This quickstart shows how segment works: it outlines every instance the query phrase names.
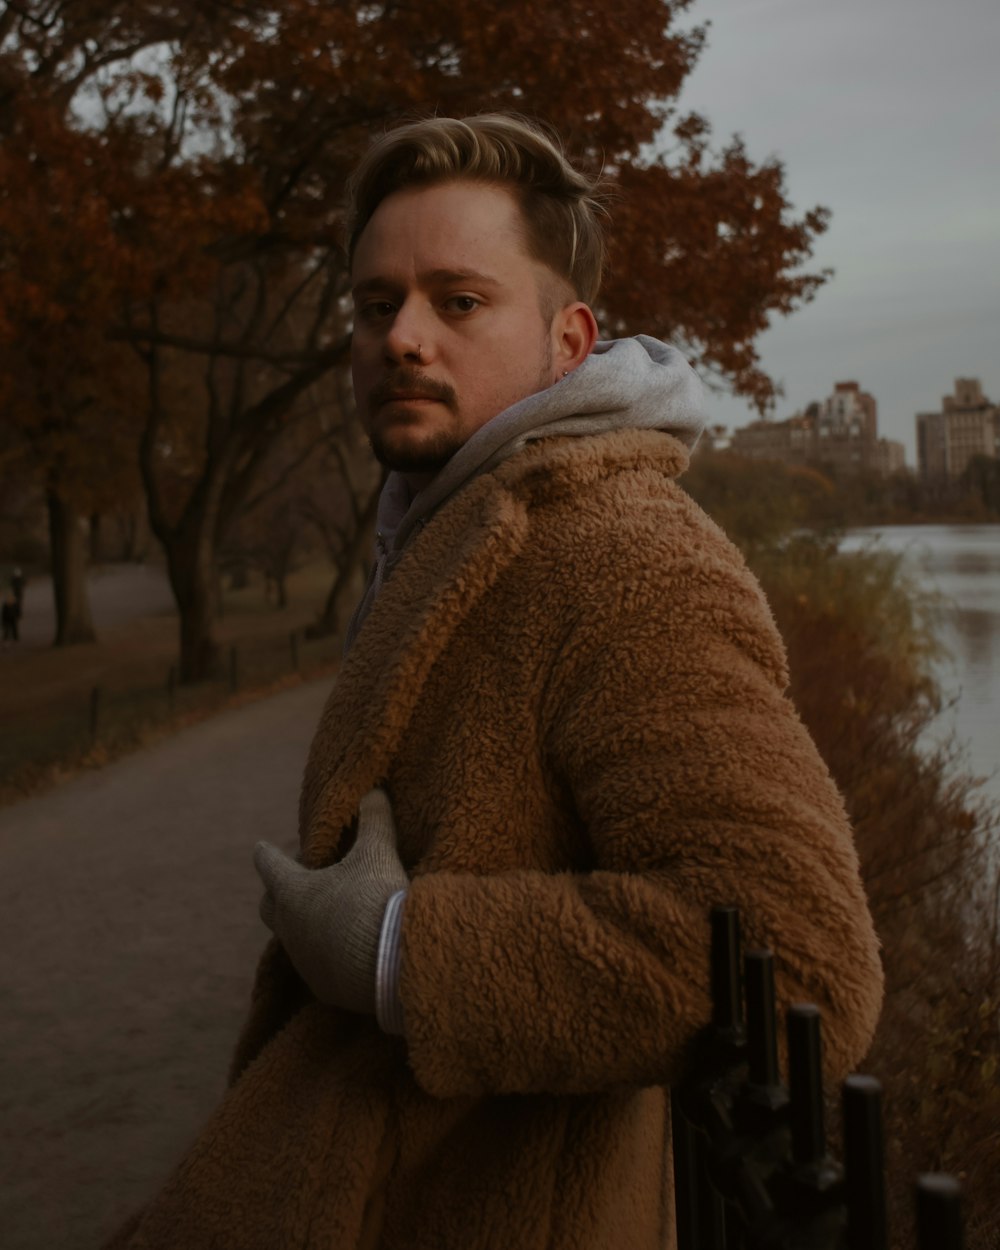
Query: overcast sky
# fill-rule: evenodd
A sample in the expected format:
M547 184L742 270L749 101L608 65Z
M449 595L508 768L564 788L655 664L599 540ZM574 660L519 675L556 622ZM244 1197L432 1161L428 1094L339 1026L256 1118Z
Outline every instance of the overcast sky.
M780 419L831 392L835 381L855 379L878 400L880 434L904 442L908 464L915 461L914 414L937 409L956 377L979 377L989 398L1000 403L1000 2L994 0L695 0L688 22L712 21L707 47L686 85L679 104L707 114L718 142L739 131L757 162L775 154L785 163L788 195L799 210L823 203L833 212L831 227L818 243L813 264L837 270L812 303L787 319L779 318L759 342L764 367L786 389L774 415ZM711 400L712 418L733 428L755 418L743 402L720 396Z

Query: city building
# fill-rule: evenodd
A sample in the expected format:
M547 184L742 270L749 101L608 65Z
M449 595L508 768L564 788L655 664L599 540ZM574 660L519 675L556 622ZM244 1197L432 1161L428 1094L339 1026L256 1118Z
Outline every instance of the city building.
M905 471L906 467L904 445L898 441L881 438L876 440L873 467L881 476L886 477Z
M955 382L954 394L943 397L941 412L916 414L918 463L920 475L926 480L937 479L954 480L963 474L973 456L980 455L996 458L1000 455L1000 405L993 404L984 396L980 380L973 378L957 378Z
M826 427L832 434L845 433L851 438L871 443L877 439L877 405L873 396L861 390L857 381L836 382L833 394L818 405L818 419L821 429Z
M811 402L805 410L784 421L759 421L735 431L731 441L732 451L754 458L779 460L786 463L819 465L841 475L866 471L887 475L905 467L903 444L878 437L876 400L854 381L836 383L832 394L824 400Z

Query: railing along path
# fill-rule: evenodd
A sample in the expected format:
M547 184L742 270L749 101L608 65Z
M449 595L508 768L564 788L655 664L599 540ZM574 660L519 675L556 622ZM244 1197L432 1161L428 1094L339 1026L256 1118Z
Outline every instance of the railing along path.
M794 1004L787 1012L788 1082L781 1082L772 952L752 949L741 958L738 912L733 908L713 908L711 964L713 1019L688 1080L672 1091L677 1250L889 1250L886 1205L880 1083L871 1076L852 1075L842 1084L843 1164L828 1153L825 1130L820 1011L812 1004ZM962 1250L959 1184L949 1175L928 1175L918 1178L915 1190L919 1250Z

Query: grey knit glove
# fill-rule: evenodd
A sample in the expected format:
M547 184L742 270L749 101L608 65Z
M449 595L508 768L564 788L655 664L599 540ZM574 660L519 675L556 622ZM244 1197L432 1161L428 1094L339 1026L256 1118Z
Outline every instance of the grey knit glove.
M383 788L374 788L360 802L356 843L340 862L314 871L305 868L268 842L259 842L253 860L267 890L261 904L261 918L280 940L297 971L320 1001L363 1013L375 1012L376 968L381 928L389 897L408 886L408 878L396 850L396 829L389 799Z

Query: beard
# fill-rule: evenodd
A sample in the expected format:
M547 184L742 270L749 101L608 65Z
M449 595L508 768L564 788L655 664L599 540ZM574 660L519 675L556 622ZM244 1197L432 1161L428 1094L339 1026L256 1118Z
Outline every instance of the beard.
M386 468L400 473L433 476L443 468L476 431L463 429L457 393L450 385L424 376L420 371L402 365L379 382L368 396L368 438L376 459ZM385 429L380 429L374 418L381 406L399 391L435 400L447 411L448 419L430 432L419 430L419 420L390 422ZM547 389L552 383L552 344L546 337L542 359L534 387L516 398L520 399ZM490 414L490 420L506 408Z
M374 387L368 399L370 422L369 440L376 459L386 468L404 473L432 474L438 472L465 442L456 428L459 424L457 395L452 387L424 376L417 370L400 366ZM419 430L419 419L390 422L386 429L379 429L375 416L382 405L400 391L436 401L444 407L449 418L445 426L415 439L410 436Z
M433 475L439 472L467 440L445 430L428 437L418 445L395 446L394 429L385 433L375 432L368 437L376 460L386 468L400 473Z

